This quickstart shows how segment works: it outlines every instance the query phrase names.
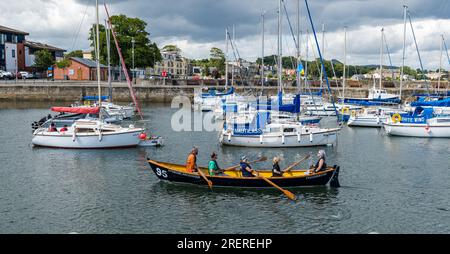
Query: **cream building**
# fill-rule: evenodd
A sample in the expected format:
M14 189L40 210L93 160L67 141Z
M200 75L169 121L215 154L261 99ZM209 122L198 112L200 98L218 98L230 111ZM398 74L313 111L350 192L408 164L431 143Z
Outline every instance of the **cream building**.
M162 62L157 62L154 67L149 69L149 74L151 75L162 76L163 71L166 71L168 75L177 78L185 78L191 75L190 70L190 61L186 58L182 57L178 52L162 51L161 54L162 58Z

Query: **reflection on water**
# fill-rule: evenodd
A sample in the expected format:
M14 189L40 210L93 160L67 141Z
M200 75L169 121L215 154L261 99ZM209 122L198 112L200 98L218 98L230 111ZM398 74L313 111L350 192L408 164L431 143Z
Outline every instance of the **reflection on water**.
M448 139L424 139L387 137L381 129L344 128L339 136L339 144L334 147L296 148L288 149L223 147L218 145L218 132L172 132L170 122L172 113L176 111L167 105L153 104L144 106L146 121L141 122L151 133L165 137L165 146L160 148L140 148L90 151L35 148L31 146L31 122L49 113L48 108L55 104L45 103L1 102L0 149L0 233L66 233L70 232L87 233L367 233L375 231L381 233L450 233L450 205L448 201L450 174L450 143ZM299 197L295 203L276 190L266 190L201 187L160 182L150 169L146 161L147 157L157 160L183 164L190 150L195 144L200 150L198 164L206 167L211 151L219 153L219 165L224 168L239 164L240 156L245 155L250 159L267 156L269 161L253 164L255 168L270 169L272 156L282 156L281 168L310 154L314 156L319 149L326 149L328 165L341 165L340 181L343 188L337 189L328 187L300 188L289 189ZM332 126L335 120L331 119L324 123ZM300 167L308 167L310 162L306 160Z

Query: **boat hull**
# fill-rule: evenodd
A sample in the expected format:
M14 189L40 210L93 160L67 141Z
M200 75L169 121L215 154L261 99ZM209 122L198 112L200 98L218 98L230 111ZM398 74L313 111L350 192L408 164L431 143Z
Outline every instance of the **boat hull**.
M450 125L429 125L427 129L427 124L413 124L415 125L407 124L384 124L384 127L387 134L394 136L414 137L429 138L450 138Z
M338 130L334 130L330 131L320 132L309 134L301 134L300 137L296 134L292 135L285 135L284 138L280 135L262 135L262 137L259 135L254 135L250 136L246 135L241 136L239 135L230 135L226 133L222 133L220 139L221 144L230 146L253 147L267 147L271 148L292 147L304 147L319 146L334 145L337 141L337 136Z
M386 122L387 118L388 117L378 117L380 118L372 117L350 117L349 121L348 122L348 126L355 127L368 127L379 128L383 126L383 122Z
M133 131L120 133L110 134L103 134L100 139L100 135L92 135L78 134L75 138L71 135L55 134L37 134L33 137L32 142L35 146L58 148L77 149L96 149L113 148L132 147L136 147L140 143L139 134L143 131L141 130L137 131Z
M316 174L298 177L268 177L271 181L281 187L292 187L315 186L322 186L327 184L331 181L338 182L339 167L335 166L335 167L320 173ZM207 186L207 184L203 178L196 173L192 173L182 172L178 170L173 170L170 166L152 160L148 160L149 165L155 174L160 180L181 183L186 183L196 185ZM262 179L257 177L241 177L219 176L211 176L207 175L206 177L212 182L214 187L227 187L250 188L274 188ZM179 167L181 165L175 165Z

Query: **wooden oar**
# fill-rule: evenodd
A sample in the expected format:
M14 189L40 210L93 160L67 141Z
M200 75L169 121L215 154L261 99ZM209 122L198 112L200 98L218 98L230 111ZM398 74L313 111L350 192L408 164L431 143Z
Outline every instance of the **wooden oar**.
M292 164L285 169L280 172L284 173L282 172L288 172L301 163L311 157L309 156L311 155L307 155L306 157L299 161Z
M203 172L202 173L201 169L198 169L198 172L201 177L206 181L210 189L212 189L212 182L208 179L207 178Z
M258 177L262 179L268 183L282 192L290 199L295 201L297 199L296 195L289 191L282 188L271 181L265 177L258 174L258 175L255 176Z
M265 156L262 157L254 161L248 163L250 164L260 162L266 161L267 159L267 157ZM237 166L230 167L223 170L224 171L228 171L239 167L241 165L235 165Z

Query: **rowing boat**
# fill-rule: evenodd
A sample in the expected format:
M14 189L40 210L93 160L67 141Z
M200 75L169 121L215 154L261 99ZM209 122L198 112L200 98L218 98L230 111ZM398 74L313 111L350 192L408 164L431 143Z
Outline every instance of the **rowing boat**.
M257 170L258 174L268 179L280 187L292 187L315 186L320 186L327 185L329 182L331 187L339 187L338 177L340 168L339 166L328 167L325 171L309 175L308 170L292 170L288 172L284 172L283 177L272 177L272 172L265 170ZM164 181L183 183L187 183L197 185L207 185L207 182L197 173L190 173L185 171L186 165L181 165L156 161L148 159L148 163L158 178ZM207 168L199 168L213 184L213 186L220 187L239 187L268 188L273 187L261 178L257 177L242 177L241 171L235 170L228 170L223 173L227 176L209 176Z

